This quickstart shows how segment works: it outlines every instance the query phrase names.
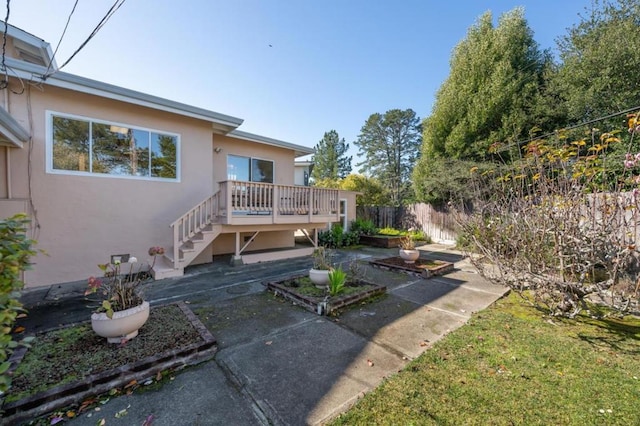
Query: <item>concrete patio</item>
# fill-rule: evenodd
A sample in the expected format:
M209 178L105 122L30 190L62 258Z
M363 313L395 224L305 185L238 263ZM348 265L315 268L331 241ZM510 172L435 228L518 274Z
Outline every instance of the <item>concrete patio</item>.
M79 425L94 425L103 417L109 425L141 424L151 415L154 425L274 424L281 425L322 424L346 410L361 397L429 348L434 342L466 322L472 313L483 309L505 294L506 289L488 283L479 276L467 260L447 246L432 244L421 248L421 257L455 262L456 269L447 275L426 280L403 274L366 267L367 278L388 286L388 295L376 301L352 307L337 317L321 317L265 292L262 281L306 272L311 264L311 259L305 258L233 267L221 262L188 269L184 277L155 281L146 293L154 306L184 300L194 312L207 312L199 318L217 339L219 349L214 359L183 371L160 388L111 399L97 411L85 412L69 423ZM86 319L90 313L81 295L84 286L65 285L29 292L23 297L31 314L22 323L31 333ZM362 261L395 255L396 249L365 248L355 251L337 251L335 261L346 262L356 258ZM126 415L116 419L115 414L126 409Z

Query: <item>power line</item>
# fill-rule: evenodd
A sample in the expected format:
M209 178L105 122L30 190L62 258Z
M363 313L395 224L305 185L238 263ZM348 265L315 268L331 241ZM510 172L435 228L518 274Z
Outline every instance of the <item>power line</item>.
M633 112L640 110L640 105L635 107L630 108L614 113L613 113L587 121L572 125L568 127L564 127L559 130L567 131L599 122L625 114ZM547 138L548 137L556 135L558 131L554 131L540 136L533 137L523 141L518 141L510 143L504 146L499 149L500 152L507 150L515 146L519 147L533 141Z
M0 84L0 89L4 89L8 87L8 74L6 71L5 59L6 57L6 46L8 30L8 23L10 12L10 0L7 0L6 7L6 16L4 22L5 26L3 35L2 52L2 56L1 60L2 70L5 74L4 79Z
M71 17L74 13L78 3L78 0L76 0L71 11L69 15L65 26L61 36L50 60L44 75L48 75L49 71L54 60L61 43L65 35L70 22Z
M99 31L106 23L111 17L122 5L127 0L116 0L115 2L107 12L84 42L80 45L70 57L56 70L47 74L43 75L43 80L45 80L52 75L67 65L88 43Z

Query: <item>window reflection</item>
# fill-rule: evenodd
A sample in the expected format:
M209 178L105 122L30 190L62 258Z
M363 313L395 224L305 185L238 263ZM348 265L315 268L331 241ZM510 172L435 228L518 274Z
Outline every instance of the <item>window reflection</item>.
M164 134L107 123L53 116L53 169L87 172L123 176L135 176L177 179L177 152L178 140L177 136Z
M274 179L274 162L270 160L265 160L247 157L232 155L227 155L227 180L273 183Z

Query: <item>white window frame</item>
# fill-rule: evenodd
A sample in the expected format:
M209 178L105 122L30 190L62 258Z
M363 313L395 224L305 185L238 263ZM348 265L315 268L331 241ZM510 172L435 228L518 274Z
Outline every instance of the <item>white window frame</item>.
M348 201L346 198L342 198L340 199L339 200L339 216L342 222L342 226L345 233L349 231L348 214ZM341 213L342 207L344 204L344 214L342 211Z
M181 138L180 134L163 130L154 129L121 122L106 120L73 114L61 113L56 111L46 110L46 128L45 149L46 157L45 166L47 174L86 176L104 178L127 179L179 183L181 180ZM66 170L53 168L53 144L54 140L53 129L53 116L58 117L85 121L102 124L128 128L175 137L176 139L176 178L167 178L148 176L122 175L117 175L84 171Z

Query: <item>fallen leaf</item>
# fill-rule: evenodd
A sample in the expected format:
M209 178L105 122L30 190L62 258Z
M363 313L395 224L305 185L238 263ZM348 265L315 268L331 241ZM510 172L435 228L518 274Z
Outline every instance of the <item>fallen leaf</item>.
M265 345L270 345L274 342L270 341L267 341L266 340Z
M130 388L138 384L137 380L133 379L135 380L130 381L126 386L125 384L125 389Z
M427 342L425 341L421 341L420 344L421 347L423 347L427 346Z
M121 418L127 415L128 413L127 409L122 409L115 414L115 418Z
M99 420L96 424L96 426L104 426L106 424L106 420L103 418Z
M71 418L75 417L76 413L74 411L70 410L66 412L66 416L69 418Z
M162 378L162 373L160 370L156 375L156 381L160 381Z
M57 417L53 417L50 422L51 425L54 425L62 421L64 419L60 416L55 416Z
M372 360L368 359L367 358L367 363L369 367L375 366L374 365L374 364Z
M149 415L145 420L142 425L143 426L151 426L153 421L154 417L153 415Z
M16 318L17 319L26 318L27 316L27 314L23 313L21 313L17 315Z
M13 331L15 332L13 333L22 333L25 329L25 327L21 326L17 326L19 327L15 327Z

